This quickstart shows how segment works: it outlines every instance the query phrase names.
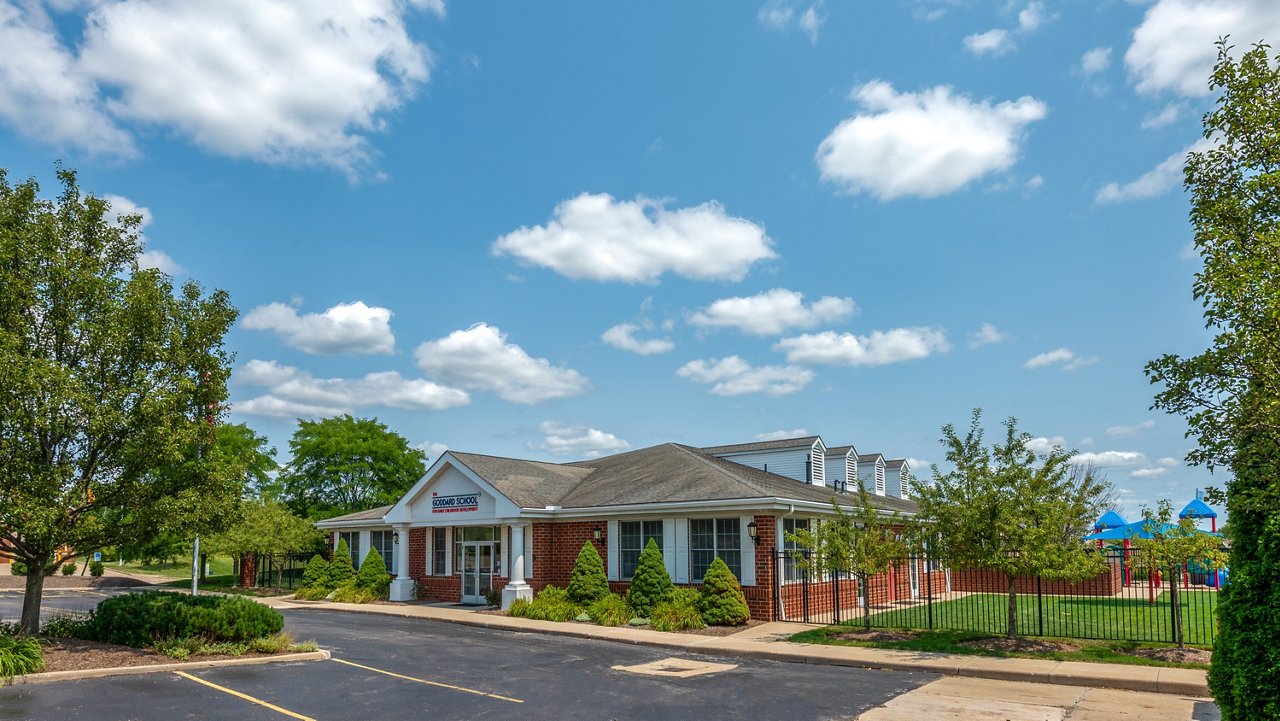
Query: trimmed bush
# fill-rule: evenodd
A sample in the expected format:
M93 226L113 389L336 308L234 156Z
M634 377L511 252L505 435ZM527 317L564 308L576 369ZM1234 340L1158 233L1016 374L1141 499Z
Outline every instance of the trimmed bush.
M508 609L507 614L514 617L527 618L531 602L523 598L516 598L512 603Z
M340 540L334 553L333 559L328 568L326 587L330 589L336 589L354 580L357 575L352 561L350 548L344 540Z
M305 569L301 580L300 589L320 589L325 590L325 596L329 590L327 586L328 582L329 564L321 554L315 554L309 561Z
M91 615L93 640L138 647L151 646L159 642L198 637L207 642L240 642L278 633L283 627L283 616L276 610L242 597L206 596L191 596L165 592L145 592L111 597L102 601Z
M95 560L90 562L89 567L89 572L91 576L96 578L104 575L105 568L103 562Z
M566 590L553 586L548 586L539 592L532 602L525 602L521 599L517 599L508 610L508 615L538 620L545 620L563 622L575 620L585 609L569 600Z
M700 593L694 588L675 588L668 601L657 604L651 612L650 621L653 628L658 631L671 632L699 629L707 626L700 612Z
M322 585L321 586L303 587L299 588L294 594L294 598L300 600L322 600L328 597L332 591Z
M385 563L377 549L370 549L361 564L355 580L357 588L370 594L377 598L386 598L392 577L386 570Z
M598 551L592 541L585 541L574 563L569 584L567 588L568 596L573 602L584 605L589 605L610 593L603 563Z
M626 625L635 614L630 606L622 596L612 593L607 593L588 606L586 612L590 620L600 625L613 627Z
M61 572L63 576L70 576L75 574L76 570L76 564L73 562L69 562L61 566Z
M711 625L732 626L745 624L750 618L750 611L738 580L722 559L717 556L708 568L703 580L700 603L700 608L704 622Z
M334 602L345 603L363 604L370 603L380 600L381 596L370 590L362 587L353 582L344 585L333 591L331 595Z
M66 638L91 639L93 635L93 623L90 617L85 617L66 615L53 617L44 623L39 633L43 636L53 638Z
M5 682L9 682L16 676L37 672L44 668L41 647L35 639L0 635L0 676Z
M650 538L648 543L640 555L637 567L632 578L628 599L637 616L647 617L653 606L669 599L673 585L665 566L662 554L654 539Z

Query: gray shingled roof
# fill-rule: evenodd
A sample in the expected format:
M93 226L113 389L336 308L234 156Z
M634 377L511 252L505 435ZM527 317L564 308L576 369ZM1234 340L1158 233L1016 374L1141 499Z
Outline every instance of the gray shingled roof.
M803 437L766 441L706 447L699 449L703 452L713 454L747 452L802 447L811 447L820 436L813 435Z
M852 445L843 445L845 446L840 446L828 448L825 455L829 456L838 455L844 455L854 448Z
M591 469L578 466L533 461L467 453L451 452L454 457L496 488L505 496L522 508L541 508L551 505L562 505L561 499L591 473Z
M387 505L330 518L323 520L327 523L332 522L365 521L381 521L383 517L393 506Z
M886 460L885 465L887 469L897 469L901 467L906 463L906 459L895 459L891 460Z
M883 456L879 453L873 453L871 454L861 454L857 456L857 460L861 463L868 462L874 462L878 458Z

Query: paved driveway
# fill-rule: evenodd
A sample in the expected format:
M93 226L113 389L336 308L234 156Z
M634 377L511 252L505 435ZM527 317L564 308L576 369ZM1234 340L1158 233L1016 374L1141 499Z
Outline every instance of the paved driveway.
M315 639L335 656L332 661L193 671L186 675L165 673L0 689L0 719L67 719L167 721L174 719L313 719L317 721L426 719L642 719L649 721L700 719L776 719L793 721L852 717L937 678L934 674L897 672L681 655L686 660L735 664L733 669L683 678L637 674L612 668L656 662L675 654L663 649L535 634L519 634L413 619L323 611L287 611L287 627L299 639Z

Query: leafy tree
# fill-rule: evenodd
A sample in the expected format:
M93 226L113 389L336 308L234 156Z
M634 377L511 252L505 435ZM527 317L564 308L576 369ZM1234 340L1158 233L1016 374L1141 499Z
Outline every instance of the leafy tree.
M366 591L376 596L381 597L386 595L392 579L391 574L387 572L384 560L376 548L371 548L363 560L356 576L356 587Z
M586 606L610 593L602 559L592 541L585 541L575 561L567 590L569 599L575 603Z
M287 554L302 551L314 547L321 537L320 532L308 521L295 515L286 506L273 501L250 500L241 504L237 518L225 531L209 537L202 543L209 553L228 555L239 558L248 555L262 557Z
M666 569L662 554L654 539L650 538L645 548L639 556L637 568L633 574L628 599L637 615L646 618L653 606L669 599L674 586Z
M328 568L328 573L326 587L335 589L354 581L357 572L352 561L350 548L344 539L340 539Z
M206 294L194 280L176 288L171 278L156 269L140 269L139 215L112 220L109 201L80 192L74 171L58 168L62 192L56 200L42 199L34 178L13 186L0 169L0 389L0 535L30 567L43 568L62 545L77 549L69 558L95 548L140 542L168 531L184 536L220 525L242 491L235 477L222 471L216 454L206 452L212 443L210 426L225 398L231 358L222 342L237 313L223 290ZM38 632L43 575L27 575L21 625L25 632Z
M345 415L316 421L301 420L290 442L292 459L280 477L283 498L299 514L312 518L352 512L395 502L425 473L425 452L410 447L404 438L375 419L359 419Z
M1080 540L1107 502L1108 485L1087 468L1070 464L1071 453L1059 447L1041 455L1026 447L1031 435L1018 431L1015 418L1005 421L1005 440L988 448L984 446L980 410L974 410L968 434L960 438L952 424L944 425L942 443L946 449L946 460L955 468L944 474L935 466L932 484L916 483L915 498L919 506L918 518L929 534L936 534L939 554L955 566L988 569L1005 575L1008 583L1007 637L1017 636L1017 578L1034 575L1076 581L1102 571L1106 563Z
M1148 508L1143 509L1144 528L1151 537L1145 538L1136 535L1131 541L1131 547L1136 550L1126 558L1130 566L1142 573L1158 571L1175 579L1190 562L1217 572L1226 566L1227 554L1222 548L1221 538L1198 530L1193 519L1179 519L1174 523L1172 504L1166 499L1161 499L1154 511ZM1178 584L1171 585L1170 600L1177 643L1180 648L1185 647L1182 611L1178 596Z
M1224 492L1214 488L1207 496L1213 502L1225 502L1230 518L1232 543L1231 578L1220 597L1219 626L1209 684L1226 721L1280 717L1280 626L1274 621L1280 614L1280 409L1280 235L1280 89L1280 57L1268 58L1269 47L1260 43L1233 61L1225 40L1218 44L1218 59L1208 86L1220 95L1214 108L1203 117L1203 135L1214 144L1207 150L1188 154L1184 184L1190 194L1194 244L1204 263L1193 284L1193 296L1202 303L1206 327L1215 333L1211 347L1193 358L1166 355L1147 364L1148 379L1162 386L1153 406L1185 417L1198 446L1187 455L1189 462L1232 471Z
M280 467L275 459L276 449L269 445L269 440L244 424L229 424L217 427L215 437L215 448L226 460L232 471L240 475L250 496L277 501L278 487L274 478Z
M702 618L708 625L718 625L731 626L745 624L750 618L750 611L738 580L723 560L716 556L704 575L699 603Z

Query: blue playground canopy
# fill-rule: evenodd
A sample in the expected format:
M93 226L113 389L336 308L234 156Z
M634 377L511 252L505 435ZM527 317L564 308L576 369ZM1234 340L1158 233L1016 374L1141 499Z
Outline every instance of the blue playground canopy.
M1152 530L1164 533L1176 528L1175 524L1153 522L1144 520L1129 524L1105 529L1096 533L1084 536L1084 540L1122 540L1130 538L1140 538L1149 539L1153 538ZM1200 530L1200 533L1221 537L1220 533L1209 532Z
M1209 518L1216 519L1218 514L1202 500L1197 498L1187 504L1179 514L1179 518L1190 518L1194 519Z
M1127 526L1128 522L1119 514L1115 511L1111 510L1102 515L1095 524L1095 528L1100 530Z

